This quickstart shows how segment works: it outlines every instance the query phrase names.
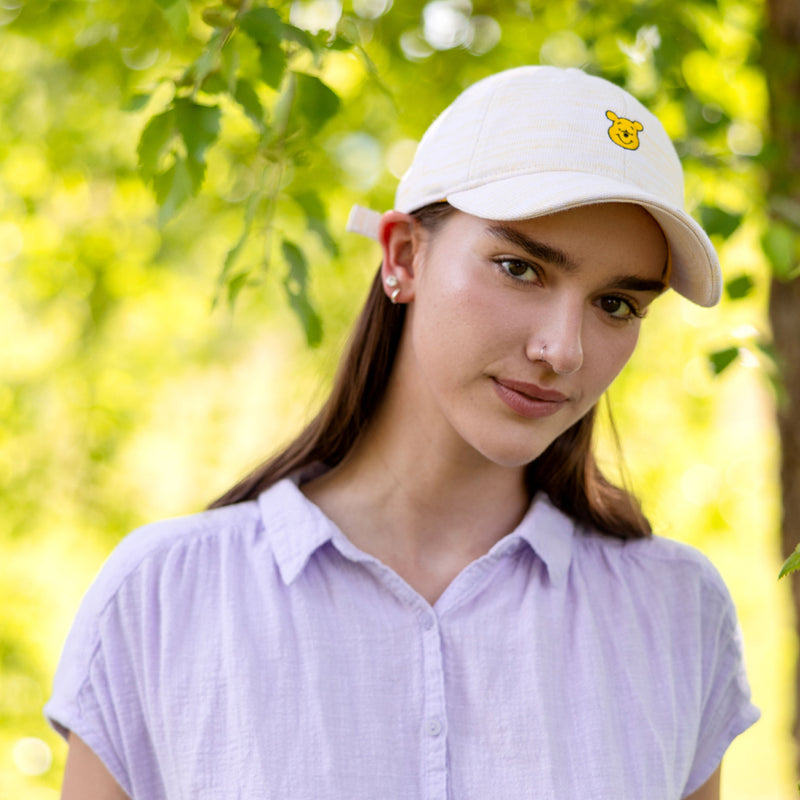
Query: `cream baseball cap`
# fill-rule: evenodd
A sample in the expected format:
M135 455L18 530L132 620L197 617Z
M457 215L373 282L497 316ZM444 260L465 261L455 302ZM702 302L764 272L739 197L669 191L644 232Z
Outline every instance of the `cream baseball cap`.
M669 244L672 264L669 277L670 287L699 306L712 306L721 299L722 279L718 258L710 239L697 222L684 210L683 170L673 145L658 119L629 93L612 83L579 70L526 65L490 76L469 87L433 122L420 141L411 166L401 180L395 198L395 210L409 213L431 203L446 201L461 211L486 219L507 221L531 218L593 203L628 202L644 206L660 225ZM348 223L348 229L377 239L379 213L355 206Z

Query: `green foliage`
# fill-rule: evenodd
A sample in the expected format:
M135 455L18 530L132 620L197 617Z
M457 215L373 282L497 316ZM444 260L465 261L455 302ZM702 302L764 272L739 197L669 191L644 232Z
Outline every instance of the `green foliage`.
M202 8L199 18L214 31L179 78L163 77L174 99L166 109L153 116L142 131L139 147L139 162L143 176L152 182L159 209L159 223L164 226L202 187L206 171L206 152L219 141L222 117L231 116L238 105L256 130L245 155L230 162L233 170L251 172L254 168L263 175L267 185L254 185L241 200L246 211L242 233L228 251L220 271L217 290L233 303L250 280L255 266L265 270L270 262L271 239L284 197L284 177L308 166L307 144L341 108L339 96L318 75L307 72L308 65L322 70L325 50L344 51L353 45L341 36L312 35L283 19L278 9L263 4L251 7L249 3L231 3ZM293 276L285 286L290 303L304 327L308 344L315 345L321 341L321 321L310 299L305 274L298 280L295 256ZM337 252L325 225L325 214L316 195L306 192L299 194L309 228L320 236L330 253ZM264 256L258 264L234 270L255 231L260 234ZM213 103L199 101L206 96L214 98Z
M711 236L719 236L725 239L729 238L736 230L739 226L744 216L742 213L731 213L714 206L702 205L699 210L700 220L707 233Z
M738 347L732 346L714 352L709 355L709 359L714 374L719 375L734 363L740 352Z
M743 274L726 282L725 287L725 291L728 298L732 300L739 300L749 296L753 291L755 287L755 283L751 275L747 274Z
M779 573L779 579L780 579L793 572L800 570L800 543L794 551L785 561Z
M800 236L797 231L784 222L772 221L762 235L761 240L762 248L772 268L773 274L779 279L785 281L791 280L797 276L800 269L800 258L798 251Z
M0 392L0 539L8 567L0 579L6 605L0 638L3 697L17 698L0 724L1 744L29 734L57 744L40 715L56 656L79 597L105 554L126 531L149 518L198 508L242 469L265 455L285 436L296 407L305 410L319 374L327 375L379 257L373 245L341 234L351 202L388 209L409 151L437 112L467 85L501 68L537 62L582 66L630 88L660 115L686 160L689 204L716 237L724 264L736 264L721 317L731 328L761 311L767 274L758 249L787 276L798 262L788 221L765 230L762 165L747 147L733 149L731 132L760 130L766 116L765 79L754 63L759 48L760 0L640 0L490 3L456 4L449 33L425 21L423 0L350 3L320 27L302 14L322 14L329 3L169 0L30 0L2 7L4 57L0 69L0 202L0 332L3 338ZM666 456L650 439L664 427L683 457L688 436L696 449L705 406L666 382L660 352L628 379L642 416L657 402L668 427L653 423L642 437L659 461L647 474L647 497L667 496L675 482L676 453ZM64 752L56 750L57 765L41 777L25 776L14 766L0 768L0 796L49 797L56 786ZM669 353L683 366L697 357L697 328L679 353L670 335ZM281 358L292 363L291 376L274 377ZM707 530L724 528L712 503ZM676 415L696 427L671 430ZM769 345L755 340L754 351L769 357Z

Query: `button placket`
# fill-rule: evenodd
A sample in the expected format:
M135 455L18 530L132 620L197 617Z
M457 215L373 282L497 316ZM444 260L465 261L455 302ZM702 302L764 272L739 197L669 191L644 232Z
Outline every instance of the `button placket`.
M421 729L422 743L423 795L426 800L447 800L447 757L446 716L444 682L444 666L440 624L434 612L430 611L421 619L424 667L424 695L423 718Z

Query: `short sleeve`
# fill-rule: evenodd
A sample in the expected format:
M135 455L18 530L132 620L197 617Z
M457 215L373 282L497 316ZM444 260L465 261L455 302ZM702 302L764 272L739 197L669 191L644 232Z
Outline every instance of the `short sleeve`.
M143 597L140 576L143 544L151 537L146 533L135 532L114 551L85 595L67 638L55 676L52 694L43 712L53 726L63 737L73 732L85 742L100 759L124 791L134 797L132 765L136 766L137 775L147 775L151 783L159 780L151 745L145 722L143 667L148 609ZM137 797L159 797L163 794L156 785L143 792L137 776L136 785Z
M702 658L703 693L695 756L683 796L687 796L702 786L713 774L733 740L758 720L760 713L751 701L751 693L746 674L742 637L732 600L721 578L711 564L702 596L703 649Z

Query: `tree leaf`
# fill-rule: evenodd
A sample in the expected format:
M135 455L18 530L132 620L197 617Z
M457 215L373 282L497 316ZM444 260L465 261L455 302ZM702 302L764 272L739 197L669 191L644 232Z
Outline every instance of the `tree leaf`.
M259 7L248 11L241 15L239 22L240 29L255 42L260 45L280 44L283 31L283 23L278 13L274 9L266 7Z
M284 239L282 242L282 249L283 255L289 267L289 272L287 276L287 281L296 285L301 288L305 288L307 277L307 261L301 249L291 241Z
M237 83L234 93L234 98L242 107L248 116L258 127L263 129L264 125L264 111L257 93L251 83L241 78Z
M222 94L229 91L228 83L218 69L210 73L203 81L200 88L204 92L208 94Z
M309 133L313 135L317 131L338 112L341 104L339 96L317 77L304 73L296 73L297 86L294 107L296 112L303 116L308 124Z
M752 278L749 274L743 274L728 281L725 285L726 294L732 300L736 300L741 299L751 294L755 284Z
M241 291L246 286L249 276L249 272L243 272L236 275L229 280L227 286L227 300L229 309L233 309Z
M211 72L215 69L219 55L219 49L221 42L225 35L225 32L221 30L216 30L206 44L205 48L201 54L190 68L188 75L193 76L193 80L196 85L200 85Z
M158 214L159 225L164 226L192 194L192 181L185 159L176 159L175 163L166 171L154 177L154 185L157 201L160 207Z
M212 27L219 28L226 28L233 25L235 18L235 10L226 5L218 5L205 8L202 12L201 17L206 24Z
M709 358L714 374L719 375L731 365L735 361L739 354L739 347L732 346L715 352L709 355Z
M184 40L189 32L189 10L188 3L181 0L181 2L171 2L169 7L163 9L163 14L168 23L179 40Z
M130 112L135 112L144 108L149 101L151 95L143 93L139 93L132 96L122 104L122 110Z
M304 211L308 228L316 234L327 251L334 257L339 256L339 247L330 232L327 225L327 215L325 207L317 193L312 191L293 194L293 198Z
M289 271L283 283L291 307L300 320L306 336L307 344L311 347L316 347L322 340L322 326L320 318L309 300L306 287L308 270L306 258L298 246L285 238L282 242L282 249L283 255L289 267Z
M320 43L308 32L291 24L282 24L281 38L292 41L311 52L315 57L319 55L321 51ZM322 36L327 36L327 33L323 33Z
M790 280L797 274L798 266L796 261L795 244L795 234L790 227L780 222L771 222L761 238L761 246L771 265L774 275L781 280Z
M151 118L143 130L139 140L138 151L139 164L142 174L148 179L155 175L158 170L159 162L175 132L175 109L171 108Z
M703 227L709 235L718 235L726 239L732 235L734 231L738 228L743 218L743 214L734 214L714 206L702 205L699 210L701 221Z
M787 558L782 567L779 574L778 579L780 579L793 572L800 570L800 544L798 544L793 553Z
M286 67L286 56L279 42L270 44L266 43L259 45L259 60L261 76L262 80L270 87L277 90L281 84Z
M199 104L188 98L180 98L175 101L176 125L184 141L189 159L198 163L203 164L205 150L216 141L219 132L221 112L219 107Z

